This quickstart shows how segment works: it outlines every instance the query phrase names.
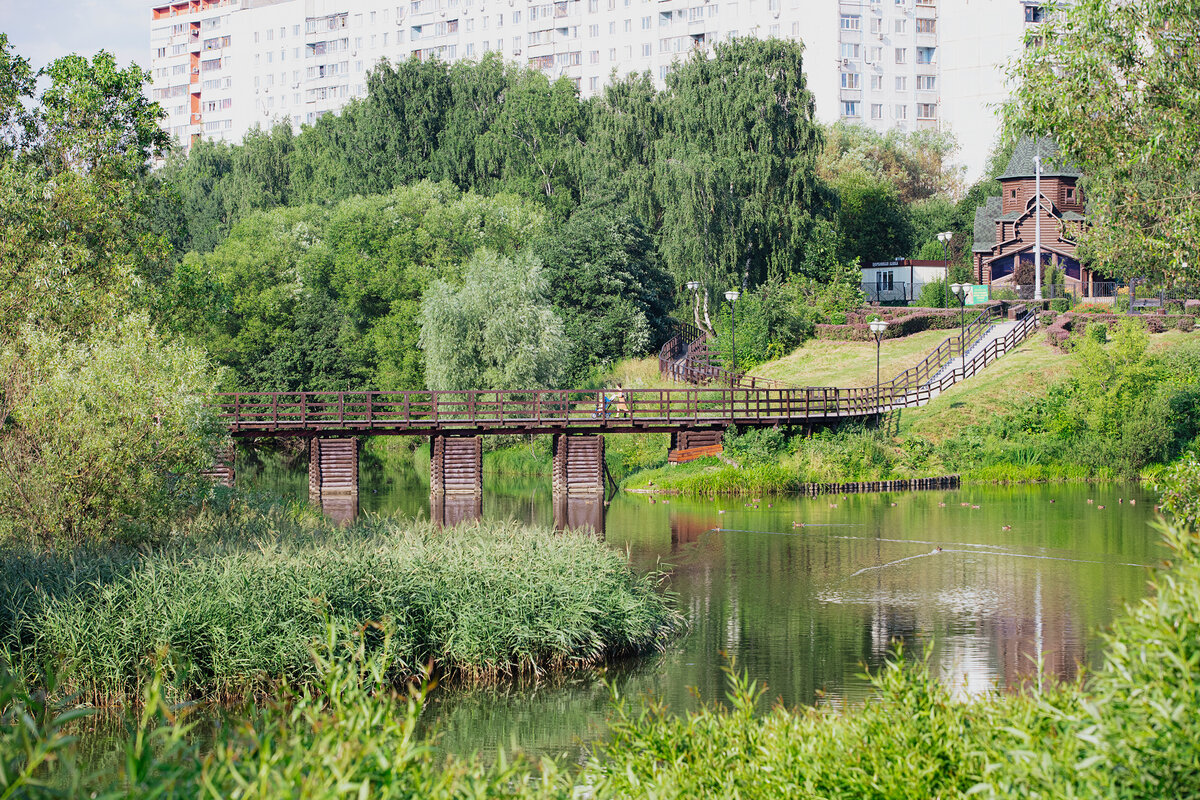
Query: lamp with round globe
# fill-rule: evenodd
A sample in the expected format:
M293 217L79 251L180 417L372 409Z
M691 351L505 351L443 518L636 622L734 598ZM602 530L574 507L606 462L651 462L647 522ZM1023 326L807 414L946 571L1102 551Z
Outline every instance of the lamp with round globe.
M876 424L878 425L879 419L880 397L880 355L881 341L883 334L887 328L887 323L882 320L877 319L871 321L868 326L876 341L877 345L877 364L876 397Z

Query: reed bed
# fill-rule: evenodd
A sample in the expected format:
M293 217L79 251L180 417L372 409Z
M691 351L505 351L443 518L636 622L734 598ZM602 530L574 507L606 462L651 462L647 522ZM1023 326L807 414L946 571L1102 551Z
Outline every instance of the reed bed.
M591 665L611 657L661 649L683 626L670 596L660 591L661 574L636 575L624 555L587 536L492 522L442 530L425 525L377 518L345 531L276 510L249 520L246 528L214 526L196 535L141 552L97 552L65 557L8 551L0 563L0 622L5 647L24 666L54 664L60 689L102 704L123 704L135 699L145 678L160 662L168 684L179 697L227 700L269 690L282 679L299 684L319 679L310 650L328 623L346 629L382 627L391 632L388 637L366 635L371 646L384 648L396 682L420 674L429 664L442 679L472 681Z

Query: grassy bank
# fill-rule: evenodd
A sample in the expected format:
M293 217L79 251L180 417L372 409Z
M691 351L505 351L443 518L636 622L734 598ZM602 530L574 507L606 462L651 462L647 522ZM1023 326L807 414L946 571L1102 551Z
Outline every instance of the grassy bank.
M377 517L347 530L277 509L248 509L204 516L169 544L139 552L111 550L62 556L9 549L0 554L0 617L4 646L28 669L54 663L61 689L106 703L124 703L136 695L158 653L170 653L166 671L174 691L185 697L230 698L269 688L281 679L302 683L321 680L308 653L313 640L321 636L327 621L346 630L378 622L393 631L387 642L369 635L372 646L386 648L393 681L412 677L430 663L443 676L474 680L593 664L611 656L657 649L679 630L682 621L669 599L656 591L655 576L637 577L622 556L593 538L492 522L444 530Z
M869 481L959 475L964 483L1008 483L1145 478L1154 475L1185 453L1200 449L1200 345L1194 336L1177 331L1149 336L1137 321L1117 325L1107 343L1083 338L1071 354L1052 348L1040 336L1029 339L980 374L954 385L926 405L886 414L879 425L851 421L806 438L797 431L731 431L725 438L726 457L741 467L714 461L656 468L634 474L624 482L629 489L689 494L785 492L807 483ZM820 373L847 383L874 369L874 347L817 341L774 363L773 376L797 382L821 382L802 365L820 364ZM916 342L922 335L887 342L899 364L921 351L929 342Z
M732 671L727 703L677 716L655 703L616 700L609 737L584 765L502 759L489 766L475 760L441 760L429 739L416 733L423 698L418 691L396 694L386 676L397 671L389 647L375 645L361 632L328 626L311 656L316 681L299 690L286 688L252 712L215 730L211 740L188 735L187 709L164 706L161 679L145 685L143 713L115 743L121 755L97 770L80 771L75 743L66 736L71 720L44 706L39 694L0 670L0 711L8 722L23 714L24 724L0 726L0 790L23 797L59 796L32 782L42 779L63 795L136 798L237 797L611 798L935 798L1082 797L1151 798L1200 796L1200 680L1200 632L1193 617L1200 602L1200 538L1195 531L1200 465L1178 469L1163 502L1178 522L1165 533L1174 554L1171 569L1151 575L1152 595L1119 615L1108 636L1104 667L1077 682L1059 686L1041 678L1008 692L960 700L921 663L903 667L897 659L873 677L874 696L860 707L762 708L762 690ZM384 641L398 633L388 626L376 632Z

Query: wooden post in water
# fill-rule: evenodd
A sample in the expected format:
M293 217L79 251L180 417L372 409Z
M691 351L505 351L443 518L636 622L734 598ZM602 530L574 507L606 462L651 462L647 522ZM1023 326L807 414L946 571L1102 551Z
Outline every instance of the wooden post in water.
M431 497L456 496L482 496L482 453L481 436L455 437L435 434L431 439L430 487Z
M309 466L309 497L311 503L323 505L335 497L344 504L352 498L356 504L358 496L358 440L354 438L324 439L315 437L310 439Z
M554 498L563 498L575 495L604 495L604 438L599 435L579 435L555 434L553 440L552 485Z

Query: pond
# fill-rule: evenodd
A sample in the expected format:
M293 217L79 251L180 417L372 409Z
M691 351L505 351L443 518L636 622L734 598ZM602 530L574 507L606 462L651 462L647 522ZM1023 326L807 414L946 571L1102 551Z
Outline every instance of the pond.
M441 746L451 753L493 755L499 748L580 758L588 742L604 734L612 684L626 697L657 697L679 711L725 698L727 668L734 665L767 688L766 701L789 705L854 702L869 692L863 669L878 669L898 641L909 658L931 647L929 660L941 678L964 696L1014 685L1036 673L1039 656L1046 673L1068 680L1081 666L1098 667L1102 653L1100 633L1124 604L1146 595L1148 571L1166 555L1149 524L1154 516L1152 495L1140 486L1061 484L846 496L694 499L617 494L603 516L603 537L613 547L628 550L633 566L644 571L670 565L669 583L691 628L664 653L533 684L435 692L428 720L442 732ZM427 475L409 464L383 465L363 458L361 509L426 518L430 515ZM554 520L549 478L485 478L483 516L551 526ZM270 489L300 500L308 489L305 471L272 463L240 466L239 485Z

